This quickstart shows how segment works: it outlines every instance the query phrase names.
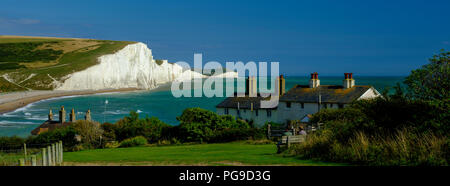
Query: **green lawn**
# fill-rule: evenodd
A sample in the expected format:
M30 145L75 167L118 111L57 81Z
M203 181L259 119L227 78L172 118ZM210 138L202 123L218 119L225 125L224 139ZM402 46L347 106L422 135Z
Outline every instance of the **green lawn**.
M335 163L329 163L306 160L302 160L295 157L289 157L277 154L275 144L266 144L258 145L248 144L244 142L232 142L234 143L210 144L182 145L176 146L162 146L140 147L126 148L104 149L90 150L75 152L64 152L64 160L67 165L278 165L315 166L340 165Z

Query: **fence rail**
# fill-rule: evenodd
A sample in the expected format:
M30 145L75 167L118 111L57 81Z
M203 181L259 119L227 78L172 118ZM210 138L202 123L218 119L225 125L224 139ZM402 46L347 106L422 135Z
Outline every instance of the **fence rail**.
M0 166L59 166L63 165L63 146L62 141L56 143L46 144L25 144L20 148L16 145L11 147L9 149L5 146L0 147Z

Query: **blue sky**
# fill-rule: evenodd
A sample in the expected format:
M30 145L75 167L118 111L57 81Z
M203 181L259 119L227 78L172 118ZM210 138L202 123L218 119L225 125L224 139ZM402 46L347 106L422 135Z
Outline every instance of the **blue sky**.
M136 0L120 1L109 0L105 1L80 0L76 1L46 0L32 1L20 0L2 0L0 8L0 35L23 35L69 37L140 41L148 44L156 59L167 59L172 62L181 61L192 62L194 53L203 53L203 61L215 60L224 63L228 61L280 61L280 71L287 75L305 75L315 71L322 75L341 75L345 72L352 72L356 75L407 75L413 69L427 63L427 59L442 49L450 50L450 1L331 1L221 1L217 0L203 1L196 0L188 1L140 1Z

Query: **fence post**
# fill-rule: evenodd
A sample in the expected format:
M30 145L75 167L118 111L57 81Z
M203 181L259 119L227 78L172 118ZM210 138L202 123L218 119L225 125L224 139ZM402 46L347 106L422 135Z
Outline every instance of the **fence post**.
M24 145L24 160L26 164L27 156L27 150L26 143L22 144Z
M57 149L58 156L57 154L58 158L58 165L61 165L61 149L59 140L56 144L56 146L58 150Z
M37 164L36 159L36 155L31 155L31 166L36 166L37 165L36 162Z
M57 165L59 165L60 160L59 153L59 148L58 143L53 144L55 145L55 152L56 156L55 154L56 160L55 158L56 164Z
M53 144L55 143L51 144L52 154L52 165L55 166L56 164L56 158L57 160L56 153L55 144Z
M19 166L25 166L25 162L24 158L22 158L18 160L19 162Z
M62 166L63 162L63 151L64 153L63 145L62 141L59 141L60 151L60 163Z
M290 148L290 142L289 137L291 136L287 136L287 148Z
M51 166L53 165L52 155L51 146L47 146L47 151L48 157L47 155L48 159L48 165Z
M46 148L43 148L41 149L42 153L42 166L47 166L47 157Z

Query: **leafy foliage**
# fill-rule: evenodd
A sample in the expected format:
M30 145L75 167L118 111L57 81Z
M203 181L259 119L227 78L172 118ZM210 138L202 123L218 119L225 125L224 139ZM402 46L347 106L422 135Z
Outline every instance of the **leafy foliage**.
M131 147L142 146L147 144L147 140L146 138L141 136L136 136L138 137L128 138L130 139L125 139L125 140L121 142L119 147Z
M321 122L325 124L325 129L308 136L307 141L291 149L294 153L306 158L314 158L331 161L349 162L358 164L377 165L447 165L450 157L449 145L450 141L448 136L450 132L449 101L449 60L450 52L443 52L433 57L428 64L419 69L412 71L411 75L406 78L405 83L407 87L406 92L399 83L395 88L395 93L390 95L384 92L382 98L357 101L345 108L337 110L323 110L313 115L312 122Z
M39 134L38 136L31 138L27 141L27 143L40 144L48 144L57 142L61 140L63 143L64 147L68 150L73 150L75 146L79 145L79 143L76 139L77 131L73 128L69 126L70 127L60 128Z
M434 57L429 60L430 63L425 65L418 69L412 71L410 75L406 79L404 83L408 85L409 95L416 99L438 101L444 101L448 102L450 97L448 90L450 89L450 64L449 66L450 58L450 52L445 52L443 49L440 54L432 56Z
M185 141L205 142L211 140L215 134L223 130L228 129L246 129L251 127L243 120L235 120L234 116L226 115L221 116L211 111L199 108L188 108L183 111L182 115L176 118L180 121L179 129L180 135Z
M83 120L79 120L75 122L70 126L70 127L74 129L79 136L84 147L85 148L95 148L101 146L101 145L103 130L98 122L94 122Z
M145 117L144 119L140 119L138 113L132 111L129 116L127 116L120 120L114 125L104 125L103 128L107 128L109 131L114 130L114 133L116 140L121 141L125 139L138 136L142 136L146 137L149 142L156 142L160 140L165 137L171 126L159 120L158 118L154 117L148 118L150 117ZM112 135L111 133L108 134Z

